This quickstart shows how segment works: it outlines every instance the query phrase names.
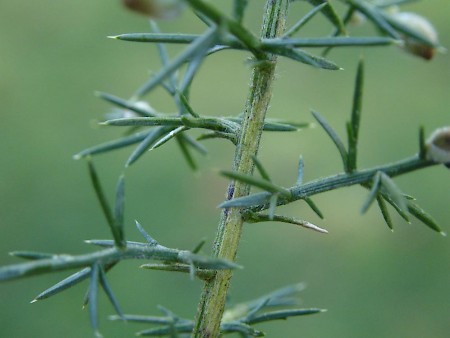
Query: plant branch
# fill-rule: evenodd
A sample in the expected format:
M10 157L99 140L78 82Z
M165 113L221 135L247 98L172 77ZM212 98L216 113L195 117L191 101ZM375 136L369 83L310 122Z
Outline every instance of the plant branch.
M343 173L311 181L300 186L294 186L287 189L291 192L291 198L280 198L277 205L285 205L293 202L302 199L321 193L352 185L370 183L377 172L382 172L390 177L394 177L437 164L431 161L422 159L416 156L397 162L364 170L347 173ZM262 192L250 195L244 198L226 201L219 206L223 208L236 207L250 207L252 211L261 211L269 208L269 201L271 194L270 192Z
M198 255L186 250L171 249L157 244L152 245L136 242L126 242L126 247L122 249L114 248L114 241L108 240L97 241L88 241L88 243L96 244L108 248L96 252L80 255L55 255L50 258L35 260L29 262L5 266L0 268L0 281L11 280L29 276L77 268L85 268L97 263L108 264L112 262L128 259L148 259L159 260L168 263L177 263L192 264L197 267L208 269L212 268L216 269L221 267L226 269L238 267L236 264L219 259L212 259Z

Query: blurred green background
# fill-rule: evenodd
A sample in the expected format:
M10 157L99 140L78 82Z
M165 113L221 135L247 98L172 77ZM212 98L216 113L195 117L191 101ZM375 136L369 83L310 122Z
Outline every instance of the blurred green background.
M1 265L19 262L7 254L15 249L62 253L82 253L92 249L83 244L84 239L111 237L90 185L84 161L73 161L72 155L85 148L121 135L121 129L96 127L95 121L111 108L92 94L97 89L127 98L159 67L156 47L148 44L135 44L105 39L108 35L149 31L147 20L122 9L118 1L28 1L0 2L0 91L1 105L0 128L0 261ZM375 206L363 217L358 213L367 192L357 186L317 196L315 200L325 214L325 220L320 220L301 202L279 211L308 220L329 230L328 236L277 223L246 226L238 259L245 269L235 274L230 295L233 302L248 300L288 284L304 281L309 287L302 293L302 306L327 308L327 313L259 326L270 337L448 337L450 330L450 241L415 221L410 225L394 215L395 231L390 233ZM356 65L361 53L366 61L366 77L359 163L363 168L407 157L417 152L418 127L423 124L428 133L440 126L449 125L450 61L448 54L441 54L429 63L413 57L394 47L369 49L361 48L335 50L328 56L346 70L334 72L316 70L284 59L280 60L269 116L311 122L310 108L320 111L343 137L350 108ZM191 173L174 142L148 154L126 171L127 185L127 235L129 240L141 240L133 225L136 218L162 245L190 249L204 236L209 240L204 252L209 253L219 215L217 205L223 200L227 181L217 176L217 169L230 169L233 148L218 141L208 141L209 156L198 157L199 173ZM80 310L87 284L77 286L51 299L30 305L30 301L41 291L69 274L57 273L0 285L0 337L92 337L87 311ZM200 281L190 281L188 276L139 270L139 262L123 262L109 274L109 279L125 313L158 314L157 305L162 305L185 317L194 316L201 289ZM263 137L260 157L276 182L289 187L295 180L298 155L304 155L306 181L341 171L338 153L320 127L293 134L268 134ZM211 56L202 68L192 91L193 106L198 112L209 115L236 114L244 107L250 71L244 64L247 55L234 51ZM395 179L399 186L435 217L446 231L450 231L449 197L450 173L443 165ZM437 26L443 46L450 46L450 28L446 0L427 0L404 7L428 17ZM132 148L97 157L95 161L104 185L111 196L117 179ZM100 298L100 328L105 337L129 337L148 326L110 322L106 318L113 310L102 294ZM205 27L188 12L178 20L159 24L164 31L200 33ZM156 90L147 97L152 106L163 112L175 108L163 90ZM258 31L263 1L254 0L249 11L247 26ZM304 36L319 36L332 30L326 21L318 17L305 31ZM310 7L301 1L292 4L291 23ZM351 32L362 35L374 33L370 27L356 27ZM228 11L231 1L224 1L219 4ZM174 47L169 50L173 56L180 50Z

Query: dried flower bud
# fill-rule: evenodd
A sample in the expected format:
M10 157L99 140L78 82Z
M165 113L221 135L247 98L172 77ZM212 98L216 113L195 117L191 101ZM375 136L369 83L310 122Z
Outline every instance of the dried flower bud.
M443 127L435 130L426 142L426 158L435 162L440 163L444 163L448 167L450 164L450 127Z
M180 15L181 12L185 5L183 1L179 0L122 0L122 4L129 9L152 18L161 19L171 19L175 18Z
M431 42L436 45L438 44L438 36L437 32L432 24L425 18L414 13L408 12L400 12L392 14L392 16L395 20L404 25L410 29L417 32L425 37ZM404 36L405 44L405 49L410 53L414 55L419 56L427 60L431 60L436 52L436 48L408 36Z

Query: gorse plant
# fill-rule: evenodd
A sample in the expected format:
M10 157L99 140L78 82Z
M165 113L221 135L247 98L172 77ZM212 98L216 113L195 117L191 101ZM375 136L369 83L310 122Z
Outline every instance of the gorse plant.
M162 66L128 100L106 93L97 94L118 109L100 124L127 128L125 136L82 151L75 155L76 159L87 159L90 177L103 213L110 228L112 239L85 241L101 249L81 255L54 254L26 251L11 252L14 256L25 258L29 262L1 267L0 280L10 280L63 270L80 269L75 273L38 295L33 302L55 295L85 280L90 280L84 304L89 306L89 317L95 333L99 335L97 298L102 288L118 314L110 319L150 323L158 326L137 333L143 336L170 336L217 337L222 334L236 333L243 337L264 336L257 323L323 312L317 308L299 308L295 302L295 295L303 289L303 284L288 286L255 300L226 308L225 304L232 275L241 266L235 261L244 224L262 222L285 222L321 233L328 231L308 221L280 214L279 207L302 200L322 219L323 213L312 199L314 195L357 184L367 190L367 199L360 204L363 214L375 201L388 228L394 228L390 214L393 210L408 222L412 215L435 232L444 233L433 218L395 184L394 177L442 163L450 164L450 128L440 128L426 141L423 128L419 129L417 153L408 158L366 169L358 168L358 145L363 102L364 64L362 60L357 66L351 111L346 124L346 143L319 112L312 110L312 115L335 145L342 161L343 172L307 182L303 180L304 162L300 156L297 176L289 188L275 183L257 156L262 132L290 132L308 128L310 124L266 116L272 93L277 62L284 57L298 62L300 67L312 67L330 71L342 70L330 57L332 49L359 46L397 46L424 59L431 59L440 48L435 30L430 23L416 14L393 11L392 7L410 1L406 0L340 0L345 11L343 17L328 0L308 0L311 9L288 28L286 22L292 0L266 0L262 29L258 36L244 26L247 0L234 0L231 14L220 12L213 3L201 0L170 1L156 0L123 0L126 7L151 18L151 33L124 34L110 37L117 40L157 44ZM223 170L219 173L230 180L226 200L220 204L221 214L211 258L200 254L204 240L192 250L182 250L163 246L136 221L135 226L144 238L142 242L127 241L124 227L124 176L118 179L114 207L108 203L92 159L96 155L136 144L124 166L129 167L149 151L170 142L177 143L185 160L192 169L198 168L192 152L207 153L204 142L209 139L222 139L233 144L235 151L230 170ZM138 259L153 262L141 265L142 268L186 273L205 282L196 318L184 319L161 306L162 316L126 315L122 311L105 275L124 259ZM247 64L252 70L249 92L243 111L229 116L208 116L197 110L190 100L190 92L197 74L208 55L230 49L246 52L252 57ZM161 33L154 18L176 18L181 10L192 10L205 26L203 34ZM160 112L144 101L144 95L161 86L172 97L177 113ZM332 35L317 38L296 38L308 22L322 14L333 29ZM366 37L349 37L347 27L358 18L375 27L379 35ZM174 58L170 58L166 48L167 43L185 45L184 49ZM198 128L202 133L195 139L190 132ZM306 47L321 49L318 53L305 52ZM261 192L251 192L251 188L259 188Z

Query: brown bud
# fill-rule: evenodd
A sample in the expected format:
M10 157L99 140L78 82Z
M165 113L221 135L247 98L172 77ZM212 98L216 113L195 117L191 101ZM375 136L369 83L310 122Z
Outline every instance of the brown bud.
M437 32L432 24L425 18L414 13L408 12L400 12L392 14L392 16L395 20L421 35L425 37L431 42L436 45L438 44L438 36ZM406 51L412 54L423 58L427 60L431 60L436 52L436 48L432 46L426 44L411 37L403 36L405 43L404 47Z
M129 9L136 12L147 16L152 18L159 19L172 19L178 16L181 12L184 6L183 1L179 0L122 0L123 5Z
M447 167L450 163L450 127L443 127L435 130L429 138L426 143L426 158L435 162L440 163L444 163Z

